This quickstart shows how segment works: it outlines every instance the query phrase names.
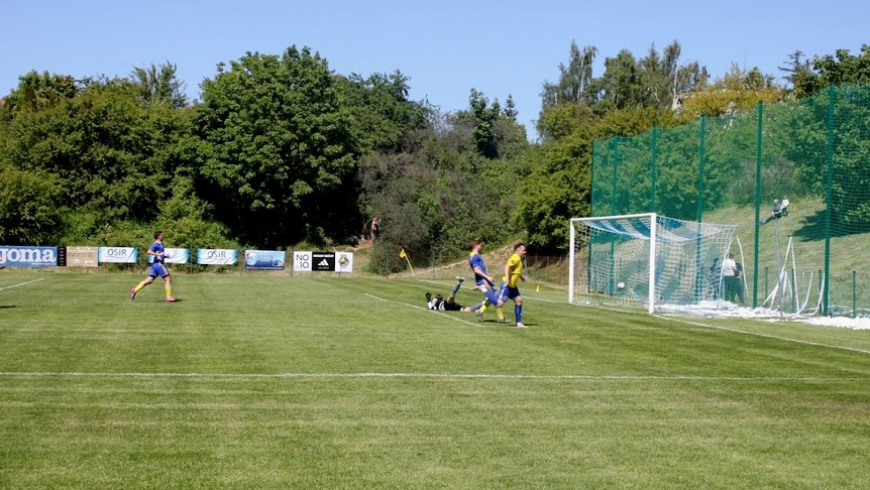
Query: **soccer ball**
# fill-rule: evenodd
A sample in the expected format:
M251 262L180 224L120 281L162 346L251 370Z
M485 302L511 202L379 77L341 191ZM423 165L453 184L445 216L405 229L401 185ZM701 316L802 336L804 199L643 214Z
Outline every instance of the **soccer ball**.
M625 283L623 282L619 282L617 285L617 289L620 290L624 290L625 288Z

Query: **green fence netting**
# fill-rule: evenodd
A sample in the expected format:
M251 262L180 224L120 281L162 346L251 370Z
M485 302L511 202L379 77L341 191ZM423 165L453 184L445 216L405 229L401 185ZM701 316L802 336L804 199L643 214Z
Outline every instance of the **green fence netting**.
M655 129L635 137L617 137L593 143L591 216L602 216L654 212L674 218L739 226L732 251L745 263L748 306L769 306L792 312L856 316L870 314L870 163L870 87L832 87L814 97L768 105L760 103L753 109L729 117L705 118L680 127ZM773 200L788 198L787 215L760 226L770 215Z

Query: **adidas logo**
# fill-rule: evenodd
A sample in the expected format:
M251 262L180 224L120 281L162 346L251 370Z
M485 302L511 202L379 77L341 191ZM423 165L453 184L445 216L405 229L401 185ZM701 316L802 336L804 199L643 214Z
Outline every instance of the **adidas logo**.
M318 266L328 266L329 264L327 260L325 259L323 259L319 264L318 262Z

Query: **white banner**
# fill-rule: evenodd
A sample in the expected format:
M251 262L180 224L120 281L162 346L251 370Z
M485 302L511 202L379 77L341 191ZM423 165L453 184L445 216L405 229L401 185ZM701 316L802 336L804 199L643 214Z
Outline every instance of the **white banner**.
M189 260L189 253L188 249L178 248L164 248L165 263L178 264L186 264ZM153 263L155 256L148 254L148 263Z
M237 262L237 251L233 249L199 249L197 252L197 264L210 265L235 265Z
M352 272L353 268L353 253L347 252L336 252L335 269L336 272Z
M136 263L138 259L138 250L134 247L98 247L98 261L101 263Z
M98 267L98 247L80 246L67 246L67 266L72 267Z
M326 271L331 272L352 272L353 266L353 253L347 252L323 252L301 251L294 251L293 256L293 271L298 272Z
M312 251L294 251L293 256L293 270L299 272L312 272Z

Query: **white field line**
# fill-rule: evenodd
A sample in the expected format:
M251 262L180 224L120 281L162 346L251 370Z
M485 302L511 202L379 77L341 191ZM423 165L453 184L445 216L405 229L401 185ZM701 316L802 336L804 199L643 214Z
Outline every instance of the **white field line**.
M19 287L23 286L37 282L44 280L44 278L39 278L33 280L9 286L4 287L0 287L0 291L2 291Z
M517 374L407 373L277 373L271 374L251 373L164 373L122 372L118 373L100 372L89 373L83 372L0 372L0 377L70 377L93 378L192 378L215 379L281 379L304 378L388 378L455 379L533 380L597 381L601 380L624 381L723 381L746 382L781 382L785 381L808 382L867 382L870 378L866 377L846 377L842 378L822 377L750 377L684 376L604 375L541 375Z
M666 319L681 323L706 328L742 334L783 341L826 348L842 350L864 354L870 354L870 351L854 348L841 346L837 346L815 342L789 338L766 334L751 332L725 327L705 324L698 322L680 319L670 316Z
M701 323L696 321L686 320L670 315L666 316L656 315L660 318L680 323L714 330L718 330L776 340L839 350L841 350L863 354L870 354L870 351L861 349L833 345L778 336L747 331L731 328ZM596 308L607 311L617 312L625 314L640 314L647 315L646 313L629 311L601 306L589 306L583 305L584 308L589 307Z
M449 315L444 312L437 310L429 310L426 308L408 303L388 299L367 293L363 293L363 295L384 302L402 305L408 307L427 312L428 313L433 313L442 317L468 325L476 327L481 327L482 325L465 320Z

